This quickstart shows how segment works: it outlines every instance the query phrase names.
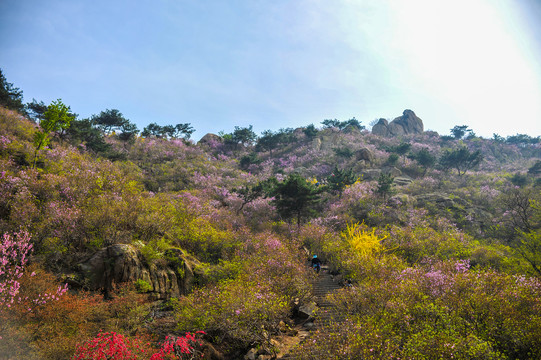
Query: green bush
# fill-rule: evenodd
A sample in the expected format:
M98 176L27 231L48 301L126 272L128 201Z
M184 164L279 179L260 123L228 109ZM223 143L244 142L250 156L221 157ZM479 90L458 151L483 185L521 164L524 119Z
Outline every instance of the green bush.
M138 293L146 293L152 291L153 289L152 285L147 282L147 281L141 279L137 279L134 284L135 288Z

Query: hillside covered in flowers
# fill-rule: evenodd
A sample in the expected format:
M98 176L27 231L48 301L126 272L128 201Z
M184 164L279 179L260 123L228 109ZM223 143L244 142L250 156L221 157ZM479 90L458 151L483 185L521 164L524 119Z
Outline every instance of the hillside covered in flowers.
M358 120L327 120L296 129L268 130L257 136L250 127L236 127L233 133L208 134L198 142L190 141L191 124L164 127L152 123L140 133L133 124L110 121L123 118L119 112L108 110L90 119L79 119L59 100L49 105L35 102L25 109L4 105L0 111L0 359L243 359L252 348L254 359L279 358L277 336L297 333L299 308L313 299L312 284L317 275L307 261L316 253L336 281L347 285L327 297L346 319L313 332L288 351L298 359L314 359L314 353L325 354L325 359L541 359L541 139L523 134L487 139L476 136L467 126L455 126L447 136L427 131L398 135L378 135L365 129Z

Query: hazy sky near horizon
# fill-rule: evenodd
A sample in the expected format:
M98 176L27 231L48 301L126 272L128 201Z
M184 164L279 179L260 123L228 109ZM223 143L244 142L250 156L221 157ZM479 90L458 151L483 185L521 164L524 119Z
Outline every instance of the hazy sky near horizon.
M23 90L25 103L34 99L48 103L59 97L83 118L107 109L118 109L141 129L153 121L161 125L190 122L196 130L192 138L197 139L209 132L232 132L235 126L253 125L258 135L262 130L302 126L328 119L346 120L355 117L366 125L376 118L395 118L410 108L423 120L425 128L448 134L454 125L467 125L479 135L490 138L494 132L506 136L522 132L537 137L541 131L541 0L302 0L121 0L0 0L0 65L8 81Z

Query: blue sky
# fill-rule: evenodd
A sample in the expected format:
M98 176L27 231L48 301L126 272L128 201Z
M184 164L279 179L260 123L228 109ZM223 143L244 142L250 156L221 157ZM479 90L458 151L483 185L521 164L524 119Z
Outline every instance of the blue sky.
M494 132L504 136L520 133L541 135L541 7L540 2L533 0L377 0L302 0L294 1L268 0L133 0L129 1L99 0L0 0L0 67L9 81L23 90L25 102L35 99L49 103L59 97L83 118L107 109L118 109L141 129L153 121L162 124L190 123L197 130L193 137L198 139L208 132L231 132L235 126L253 125L255 131L303 126L330 118L345 120L355 117L366 125L376 118L393 118L410 108L424 121L425 128L447 134L454 125L468 125L479 135L490 138Z

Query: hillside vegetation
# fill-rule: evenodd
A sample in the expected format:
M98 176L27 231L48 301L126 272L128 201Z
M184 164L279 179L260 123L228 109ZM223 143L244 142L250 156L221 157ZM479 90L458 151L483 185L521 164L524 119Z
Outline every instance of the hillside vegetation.
M298 305L310 302L314 275L306 261L316 253L338 279L350 279L353 285L334 292L328 299L348 317L328 331L315 332L294 351L298 359L309 359L315 351L325 350L327 359L541 359L541 139L522 135L482 139L462 125L444 137L433 132L387 137L373 135L354 119L345 122L326 120L323 125L254 134L251 128L236 127L232 134L207 135L197 144L189 139L189 124L165 129L153 125L142 135L125 123L118 128L107 128L104 121L79 120L58 100L33 120L19 112L0 106L0 230L4 236L0 248L0 357L8 359L96 359L99 349L110 353L108 359L165 359L174 358L241 359L251 347L271 358L276 351L272 337L294 326ZM72 117L59 125L62 111ZM50 127L44 119L58 120Z

